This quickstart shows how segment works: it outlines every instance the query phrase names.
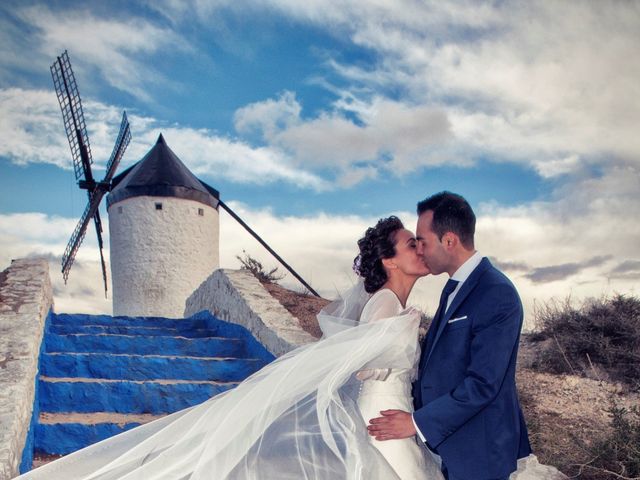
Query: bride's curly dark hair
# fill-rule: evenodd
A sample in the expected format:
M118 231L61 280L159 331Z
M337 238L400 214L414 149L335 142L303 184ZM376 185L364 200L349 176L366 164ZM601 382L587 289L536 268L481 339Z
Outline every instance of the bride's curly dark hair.
M379 220L375 226L368 228L363 237L357 241L360 252L354 260L353 269L357 275L363 278L365 291L369 293L373 293L382 287L387 280L387 275L382 263L382 259L393 257L396 253L395 244L395 233L404 227L400 219L395 216L391 216Z

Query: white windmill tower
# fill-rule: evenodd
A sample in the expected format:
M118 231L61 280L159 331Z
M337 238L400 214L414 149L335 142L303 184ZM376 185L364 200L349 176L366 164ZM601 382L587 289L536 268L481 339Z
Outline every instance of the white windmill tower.
M113 179L111 192L107 198L107 207L109 216L110 256L113 292L113 315L142 316L182 317L186 298L219 266L219 192L196 178L167 145L161 134L154 147L137 163Z
M102 224L98 207L106 194L109 220L114 315L182 317L186 298L219 266L219 207L223 208L290 272L311 294L320 295L297 273L255 232L219 198L219 192L194 176L167 145L162 135L143 159L114 178L116 170L131 139L130 126L125 113L111 157L107 163L105 176L100 182L94 179L91 166L93 161L80 96L68 55L66 51L51 65L51 73L62 113L65 130L71 150L75 175L80 188L87 190L88 203L68 243L62 258L62 272L65 283L92 218L95 222L106 298L108 284L106 263L103 257Z

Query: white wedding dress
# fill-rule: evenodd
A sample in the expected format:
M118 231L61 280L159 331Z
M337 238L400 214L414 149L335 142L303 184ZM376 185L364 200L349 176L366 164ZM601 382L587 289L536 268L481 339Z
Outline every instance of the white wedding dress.
M359 283L340 300L329 305L317 316L324 334L321 340L301 347L277 359L251 376L235 388L194 407L183 410L98 443L24 474L21 479L52 480L130 480L205 480L300 480L412 480L419 479L438 480L442 477L435 463L423 453L413 439L379 442L371 439L366 430L367 420L387 408L411 409L410 380L418 359L417 335L420 317L416 312L401 312L385 291L375 295L363 311L369 297Z
M413 412L413 405L411 393L411 385L416 368L387 369L364 370L357 373L356 377L362 381L358 402L359 409L366 423L372 418L379 417L382 410L394 409ZM419 446L414 437L405 439L378 441L370 437L372 444L379 450L401 479L412 480L431 480L443 478L433 459L424 447ZM366 304L360 317L360 323L372 322L400 316L404 309L394 292L388 289L381 289L376 292Z

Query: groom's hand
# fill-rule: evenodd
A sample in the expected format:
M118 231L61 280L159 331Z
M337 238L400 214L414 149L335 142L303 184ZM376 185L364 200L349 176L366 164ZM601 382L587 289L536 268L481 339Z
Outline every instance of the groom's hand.
M369 422L368 431L369 435L373 436L377 440L386 440L407 438L416 435L416 431L412 416L410 413L400 410L386 410L379 413L384 416L371 419Z

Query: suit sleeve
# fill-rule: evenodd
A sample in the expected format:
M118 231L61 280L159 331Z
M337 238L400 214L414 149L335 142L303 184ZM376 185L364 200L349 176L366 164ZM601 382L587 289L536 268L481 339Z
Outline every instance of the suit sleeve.
M498 285L487 292L484 304L491 307L477 311L476 318L472 326L469 363L463 379L452 391L437 398L414 412L414 420L430 446L437 448L439 444L490 403L498 393L509 368L522 323L522 307L516 292L511 285Z

